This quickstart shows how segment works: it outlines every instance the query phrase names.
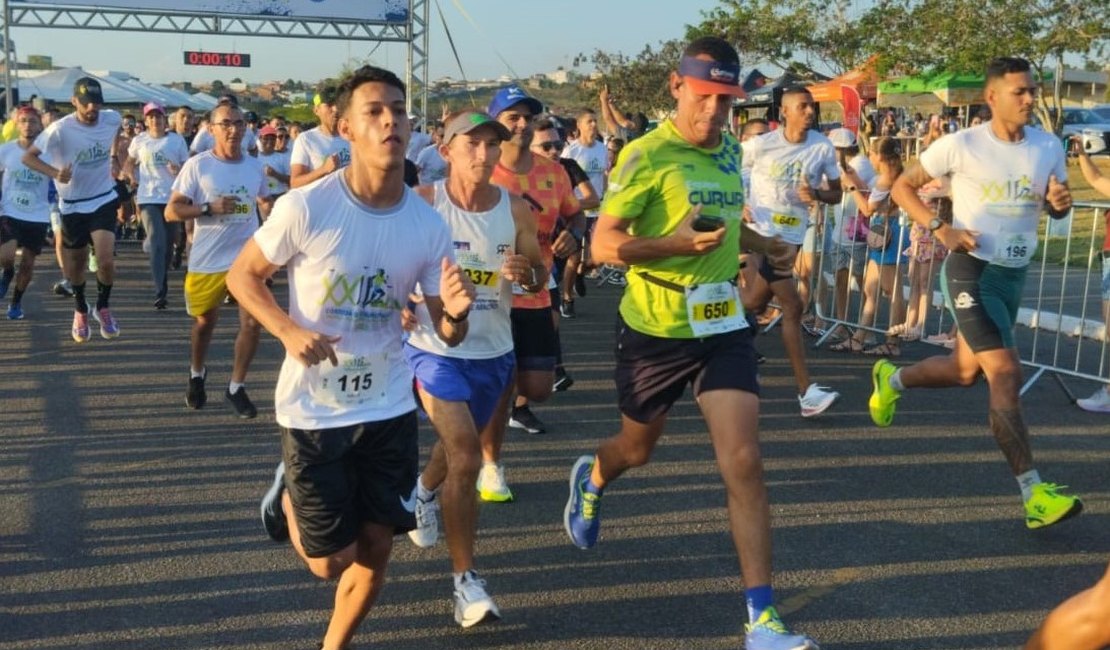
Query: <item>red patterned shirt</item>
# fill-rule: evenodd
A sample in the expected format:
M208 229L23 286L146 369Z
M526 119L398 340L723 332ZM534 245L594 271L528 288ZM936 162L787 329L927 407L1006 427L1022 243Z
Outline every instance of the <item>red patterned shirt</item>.
M553 265L552 241L556 223L561 218L568 218L580 211L579 202L575 196L568 176L561 165L538 156L532 156L533 165L527 173L517 174L498 163L491 177L491 182L524 199L537 219L538 240L543 260L549 271ZM514 295L513 308L551 308L550 295L546 289L534 294Z

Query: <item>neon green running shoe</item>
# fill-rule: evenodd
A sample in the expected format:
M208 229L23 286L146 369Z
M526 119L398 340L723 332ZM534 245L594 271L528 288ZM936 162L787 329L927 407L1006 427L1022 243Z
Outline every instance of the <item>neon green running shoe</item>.
M791 633L785 626L774 607L769 607L762 612L758 620L745 626L745 650L819 650L819 645L807 636Z
M1025 503L1026 524L1029 529L1038 529L1046 527L1078 515L1082 510L1083 505L1080 499L1075 496L1060 494L1059 491L1068 487L1049 483L1040 483L1032 487L1032 495Z
M881 359L874 364L872 372L873 392L869 400L869 409L872 420L879 427L889 427L893 420L897 400L901 397L901 393L890 386L889 377L898 369L893 363L886 359Z

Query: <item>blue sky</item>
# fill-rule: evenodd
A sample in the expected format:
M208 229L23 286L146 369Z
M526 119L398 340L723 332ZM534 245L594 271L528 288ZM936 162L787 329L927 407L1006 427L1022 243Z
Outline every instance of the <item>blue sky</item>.
M683 36L686 24L700 22L701 12L719 5L715 0L694 0L668 5L666 11L646 10L657 4L644 0L562 0L558 2L507 2L503 0L438 0L452 35L468 79L494 78L503 74L523 76L570 66L575 54L601 49L635 54L646 44ZM335 74L346 60L365 58L376 43L257 37L238 37L156 34L12 27L11 37L21 61L31 54L51 55L55 65L77 65L90 70L124 70L148 82L229 80L237 76L248 82L290 78L312 81ZM461 77L436 9L435 0L430 0L430 78ZM182 50L233 51L252 54L252 68L220 68L183 65ZM372 63L403 73L407 49L399 44L381 44L371 56Z

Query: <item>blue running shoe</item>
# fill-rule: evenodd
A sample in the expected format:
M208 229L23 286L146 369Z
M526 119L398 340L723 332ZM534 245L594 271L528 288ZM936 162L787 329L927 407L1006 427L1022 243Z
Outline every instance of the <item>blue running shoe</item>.
M24 314L20 304L12 303L9 307L7 311L7 317L11 320L21 320L24 318Z
M774 607L767 607L756 622L746 626L745 650L819 650L819 646L811 639L804 635L791 634L782 621Z
M571 542L580 549L590 549L597 543L600 527L599 512L601 495L586 490L586 485L592 470L594 460L593 456L581 456L571 470L569 483L570 493L564 513L564 525Z

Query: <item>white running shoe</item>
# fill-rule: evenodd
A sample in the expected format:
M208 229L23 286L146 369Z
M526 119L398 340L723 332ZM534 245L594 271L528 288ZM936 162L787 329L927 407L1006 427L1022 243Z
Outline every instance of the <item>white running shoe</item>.
M501 616L499 610L493 600L485 590L486 581L479 578L473 570L469 570L457 581L454 593L455 605L455 621L464 628L468 628L484 622L498 620Z
M1106 389L1100 389L1087 398L1077 400L1076 404L1082 409L1086 411L1100 413L1110 413L1110 392Z
M505 480L503 467L494 463L484 463L480 472L476 486L482 501L504 503L513 501L514 497Z
M438 514L440 507L434 492L432 497L426 501L419 498L418 494L419 488L414 487L411 499L415 502L414 513L418 527L408 533L410 539L417 547L428 548L435 546L438 540L439 534Z
M798 397L800 405L802 417L810 417L818 415L826 411L837 402L840 396L839 393L813 383L807 389L806 393Z

